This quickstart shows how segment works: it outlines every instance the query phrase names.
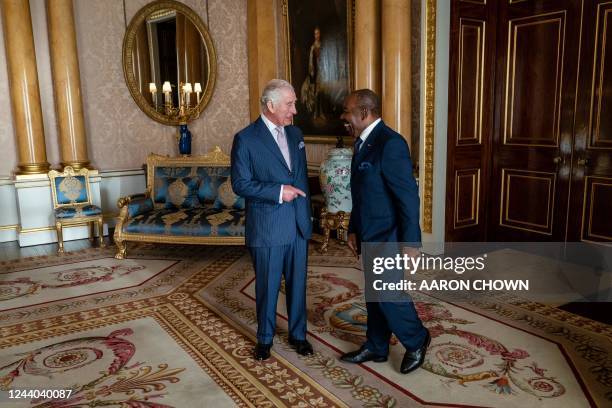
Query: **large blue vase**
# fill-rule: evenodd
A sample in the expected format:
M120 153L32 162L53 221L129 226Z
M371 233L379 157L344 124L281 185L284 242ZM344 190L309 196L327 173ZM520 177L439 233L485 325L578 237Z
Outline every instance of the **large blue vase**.
M191 155L191 137L192 139L191 133L188 129L187 124L181 124L179 131L180 136L179 137L179 153L182 155Z

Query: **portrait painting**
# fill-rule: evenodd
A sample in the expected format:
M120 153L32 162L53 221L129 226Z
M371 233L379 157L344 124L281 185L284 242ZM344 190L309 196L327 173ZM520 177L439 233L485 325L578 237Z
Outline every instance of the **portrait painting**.
M297 99L297 114L294 118L294 124L300 127L306 136L315 136L318 141L328 141L334 143L337 137L347 134L340 117L345 96L350 92L351 84L352 0L286 0L287 54L287 72L289 80L295 88Z

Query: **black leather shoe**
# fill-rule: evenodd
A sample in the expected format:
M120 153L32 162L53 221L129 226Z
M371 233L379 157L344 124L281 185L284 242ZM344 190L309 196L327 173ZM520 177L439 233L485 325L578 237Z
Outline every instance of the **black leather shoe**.
M387 361L387 356L378 355L370 351L364 347L362 347L355 351L343 354L340 358L343 361L357 364L362 363L369 361L379 362L383 362Z
M288 341L291 346L295 347L296 351L299 355L305 356L312 355L313 353L313 349L311 344L306 340L297 340L290 337L289 337Z
M403 375L411 372L417 369L423 364L428 346L429 346L431 339L429 331L427 333L424 343L420 348L415 351L410 352L406 351L401 364L400 371Z
M265 360L269 358L270 358L270 350L272 346L272 344L266 344L258 343L255 347L254 354L254 356L256 360Z

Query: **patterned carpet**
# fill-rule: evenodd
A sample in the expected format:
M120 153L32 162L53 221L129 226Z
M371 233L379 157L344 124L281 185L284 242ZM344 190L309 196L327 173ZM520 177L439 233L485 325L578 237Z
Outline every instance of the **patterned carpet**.
M237 247L159 246L142 245L131 249L128 261L114 260L112 249L91 249L67 254L0 262L0 406L40 407L223 407L227 406L380 407L449 406L460 407L568 407L609 406L612 402L612 328L547 306L510 297L478 299L466 304L452 304L421 294L415 299L418 310L433 338L424 368L406 376L397 373L403 350L394 339L389 362L348 365L337 360L340 353L356 348L363 341L365 322L361 272L345 248L333 243L328 256L319 255L312 246L309 264L309 337L316 354L301 358L287 345L284 295L279 298L278 331L271 360L258 363L251 358L255 332L254 277L246 249ZM69 400L8 400L9 389L71 389Z

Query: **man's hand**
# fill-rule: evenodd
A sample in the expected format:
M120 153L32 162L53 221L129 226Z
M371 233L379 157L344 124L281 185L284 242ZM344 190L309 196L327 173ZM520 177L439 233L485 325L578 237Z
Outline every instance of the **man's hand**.
M356 234L354 233L349 233L347 239L347 244L349 248L352 252L355 257L358 258L357 245L357 241Z
M290 202L294 200L298 196L306 197L306 193L299 189L290 185L283 185L283 191L282 198L283 202Z

